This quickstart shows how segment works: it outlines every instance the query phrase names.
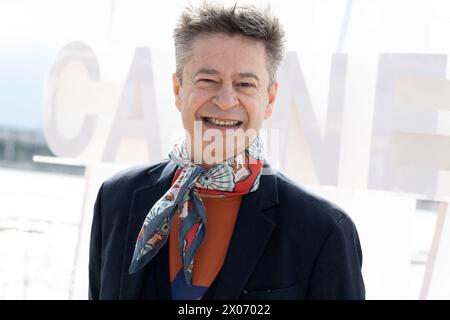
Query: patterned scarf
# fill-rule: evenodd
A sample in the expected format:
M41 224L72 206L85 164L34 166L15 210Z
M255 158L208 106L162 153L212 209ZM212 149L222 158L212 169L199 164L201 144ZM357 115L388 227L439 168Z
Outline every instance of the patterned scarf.
M129 270L130 274L134 273L145 266L159 251L167 241L173 217L178 214L180 218L179 247L185 279L188 286L192 286L192 271L194 263L194 256L201 244L206 234L206 215L204 206L199 194L220 195L225 196L242 195L257 190L259 186L259 180L263 165L263 150L261 138L257 136L249 147L239 154L208 169L191 162L188 156L185 144L175 145L169 155L170 159L178 166L172 185L162 198L157 201L147 215L138 236L132 261Z

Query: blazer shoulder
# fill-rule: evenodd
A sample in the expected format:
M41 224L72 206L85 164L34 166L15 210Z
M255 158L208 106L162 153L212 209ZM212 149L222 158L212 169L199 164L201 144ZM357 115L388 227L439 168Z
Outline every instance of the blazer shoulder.
M149 188L150 192L157 192L152 187L161 175L165 167L166 168L169 161L165 159L157 163L150 165L140 165L131 167L120 171L105 180L101 186L97 194L96 207L100 211L104 221L118 221L118 219L124 223L121 219L126 219L123 217L128 217L129 211L134 195L136 191L145 188Z
M305 224L305 223L313 225L315 228L319 227L332 228L343 219L352 221L348 214L341 208L332 202L318 195L306 190L295 182L278 171L276 174L279 202L281 207L286 209L287 215L289 220ZM289 210L286 208L292 208Z
M130 188L136 189L142 186L148 185L149 181L155 180L155 177L159 171L158 169L164 168L170 160L168 159L164 159L156 163L149 165L137 165L121 170L105 180L102 187L104 190L108 190L112 189L117 190L117 188L121 189L125 189Z

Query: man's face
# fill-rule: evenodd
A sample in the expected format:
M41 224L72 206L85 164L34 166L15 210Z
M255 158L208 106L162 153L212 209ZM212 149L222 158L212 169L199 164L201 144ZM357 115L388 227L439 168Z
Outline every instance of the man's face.
M177 108L181 112L183 125L190 139L194 139L192 144L188 144L188 149L191 153L191 158L198 157L201 151L203 164L208 145L213 141L223 143L223 148L219 148L214 151L216 162L222 161L244 150L250 143L261 127L264 119L271 117L272 108L277 94L278 83L274 83L269 87L269 78L264 43L241 36L230 36L223 34L204 34L197 36L194 40L190 57L183 69L182 84L174 73L173 78L173 86ZM193 146L195 142L199 146L194 153ZM244 136L251 137L244 140Z

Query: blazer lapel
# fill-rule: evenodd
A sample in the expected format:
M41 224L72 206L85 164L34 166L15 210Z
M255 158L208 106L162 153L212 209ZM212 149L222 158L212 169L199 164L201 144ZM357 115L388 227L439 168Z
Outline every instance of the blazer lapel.
M159 200L170 187L171 183L176 167L172 160L154 168L150 172L149 184L134 191L131 203L129 215L127 235L123 263L120 295L120 299L138 299L142 297L143 284L145 284L151 287L154 292L144 294L155 298L164 299L170 299L169 269L168 258L168 242L160 250L160 251L148 265L130 276L128 271L135 247L136 240L144 219L155 202Z
M212 293L212 299L238 299L265 248L270 237L275 224L274 218L275 212L272 207L278 203L278 199L276 182L276 178L274 174L262 175L260 179L260 186L258 190L243 197L226 258L222 268L217 279L217 285L214 293Z
M212 295L211 299L237 299L240 295L265 248L275 225L274 216L276 211L271 208L278 203L276 180L275 174L267 174L267 168L265 168L266 175L261 176L259 189L243 197L226 258L218 277L215 291ZM153 292L144 294L155 299L171 299L169 273L168 242L147 266L130 276L128 270L133 255L136 239L145 217L155 202L160 199L170 187L176 165L170 161L154 168L148 173L152 176L148 185L135 190L130 208L127 233L122 272L120 299L139 299L145 284L152 288Z

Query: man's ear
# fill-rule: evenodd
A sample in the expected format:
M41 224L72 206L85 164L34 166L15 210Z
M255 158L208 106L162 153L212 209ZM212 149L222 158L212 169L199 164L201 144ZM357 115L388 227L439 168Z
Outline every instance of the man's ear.
M172 76L173 84L173 91L175 99L175 103L178 110L181 112L181 101L180 94L181 86L181 82L178 78L175 72Z
M276 80L272 85L269 90L268 97L268 104L265 108L264 113L264 119L266 120L271 117L274 104L276 100L278 93L278 83Z

